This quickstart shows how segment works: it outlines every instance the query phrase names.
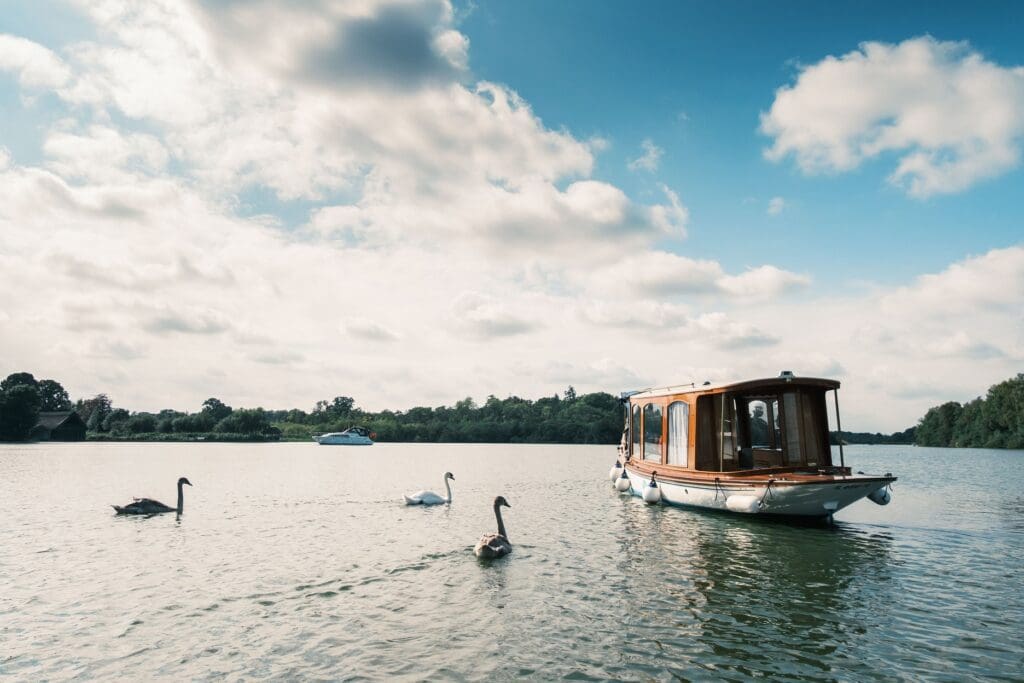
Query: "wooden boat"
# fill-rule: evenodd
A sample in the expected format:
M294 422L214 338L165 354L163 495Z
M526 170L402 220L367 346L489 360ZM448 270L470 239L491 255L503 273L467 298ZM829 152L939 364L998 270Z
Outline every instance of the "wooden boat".
M826 518L865 497L882 506L890 502L890 484L897 479L890 474L872 475L850 471L839 444L839 464L834 463L829 440L827 393L834 392L837 426L839 430L838 381L796 376L787 371L775 378L721 384L687 385L623 393L622 399L627 409L626 426L619 449L619 460L610 472L619 490L641 496L647 501L752 514Z

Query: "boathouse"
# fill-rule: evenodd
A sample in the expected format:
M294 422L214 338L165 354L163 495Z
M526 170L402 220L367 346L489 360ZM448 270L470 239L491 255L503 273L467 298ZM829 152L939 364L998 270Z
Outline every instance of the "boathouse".
M69 411L40 411L37 423L32 430L31 435L32 440L51 441L80 441L86 438L86 424L75 410Z

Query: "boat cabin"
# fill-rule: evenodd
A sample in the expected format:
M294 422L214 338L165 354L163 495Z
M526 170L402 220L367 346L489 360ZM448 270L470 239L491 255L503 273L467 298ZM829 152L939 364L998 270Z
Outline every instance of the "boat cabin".
M797 377L785 371L779 377L726 384L687 385L640 391L622 395L628 409L625 446L627 458L648 465L672 466L697 472L719 472L760 474L767 470L784 471L829 469L833 467L829 436L826 396L829 391L837 392L841 383L835 380Z

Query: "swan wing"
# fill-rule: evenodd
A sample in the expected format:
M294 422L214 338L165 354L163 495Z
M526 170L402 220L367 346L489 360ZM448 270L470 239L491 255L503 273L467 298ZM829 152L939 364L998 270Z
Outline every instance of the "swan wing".
M447 502L445 498L432 491L417 491L419 492L404 496L407 504L437 505Z
M122 507L114 506L118 514L132 514L141 515L152 514L175 511L176 509L155 500L146 498L140 498L127 505Z
M475 555L482 558L494 558L504 556L512 551L512 547L507 538L499 534L486 534L479 540L474 549Z
M414 493L408 494L403 496L407 504L412 505L422 504L424 495L431 493L425 490L421 490Z

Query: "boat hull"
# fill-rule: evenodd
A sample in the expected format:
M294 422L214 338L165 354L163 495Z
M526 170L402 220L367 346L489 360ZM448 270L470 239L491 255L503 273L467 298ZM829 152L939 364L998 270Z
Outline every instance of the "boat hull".
M760 478L755 481L738 477L721 477L717 480L673 478L663 476L664 468L660 468L656 480L661 492L661 502L673 506L701 508L747 514L816 518L828 517L857 501L889 486L896 477L867 475L822 475L818 478L788 478L781 474L779 478ZM650 475L627 464L626 468L630 483L629 493L641 497L651 481Z
M313 438L319 445L336 445L359 446L367 446L375 443L369 438L356 435L327 435Z

